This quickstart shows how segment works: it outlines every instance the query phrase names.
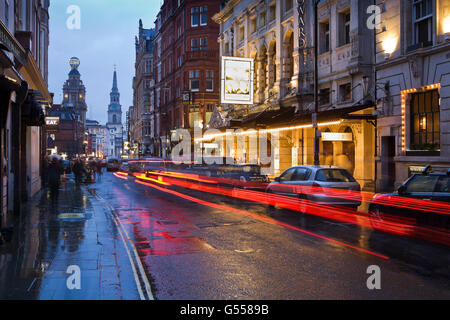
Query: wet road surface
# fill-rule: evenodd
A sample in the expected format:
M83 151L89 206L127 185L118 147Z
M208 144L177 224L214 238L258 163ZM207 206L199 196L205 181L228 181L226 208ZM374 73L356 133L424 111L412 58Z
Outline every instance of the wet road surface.
M386 234L365 228L252 203L180 188L174 189L155 184L147 185L137 184L134 178L121 179L108 172L101 181L89 186L90 192L108 205L129 237L139 256L154 299L406 299L450 299L450 248L438 244ZM368 290L367 285L367 268L372 265L379 266L381 271L381 290ZM146 281L141 281L143 288Z

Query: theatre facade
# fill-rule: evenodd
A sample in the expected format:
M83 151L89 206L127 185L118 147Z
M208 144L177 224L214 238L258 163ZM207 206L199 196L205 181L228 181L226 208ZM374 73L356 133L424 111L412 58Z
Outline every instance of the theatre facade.
M347 168L360 183L363 190L375 190L375 107L372 87L374 76L373 61L374 33L360 22L367 18L366 9L370 1L326 1L318 7L319 38L318 51L318 107L315 111L314 96L314 9L309 1L298 6L297 1L271 1L232 0L223 2L221 11L213 17L220 26L220 57L250 58L254 63L251 71L253 102L246 104L222 103L214 112L208 127L216 131L206 131L198 143L203 143L204 152L210 155L218 140L220 146L215 152L234 157L240 162L253 162L268 167L266 156L270 158L270 176L277 176L290 167L297 165L313 165L315 131L312 123L317 123L320 134L319 160L321 165L332 165ZM268 143L253 143L256 136ZM227 78L222 68L221 80L226 82ZM225 133L231 129L235 130L235 134ZM222 91L228 89L222 85Z

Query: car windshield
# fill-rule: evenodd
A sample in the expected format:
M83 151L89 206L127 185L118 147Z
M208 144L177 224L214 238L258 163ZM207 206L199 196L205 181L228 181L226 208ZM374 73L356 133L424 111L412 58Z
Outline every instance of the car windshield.
M316 179L317 181L328 182L355 182L355 180L351 175L350 173L343 169L322 169L317 172Z
M411 178L411 180L407 183L406 188L406 192L411 193L430 192L434 192L437 183L440 177L439 175L416 175Z

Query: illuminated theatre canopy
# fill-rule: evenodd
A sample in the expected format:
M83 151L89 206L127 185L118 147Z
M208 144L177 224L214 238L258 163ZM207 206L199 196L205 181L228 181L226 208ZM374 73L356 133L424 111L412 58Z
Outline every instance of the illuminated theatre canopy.
M253 104L253 83L254 63L253 59L249 58L226 57L222 57L221 88L221 103L226 104Z

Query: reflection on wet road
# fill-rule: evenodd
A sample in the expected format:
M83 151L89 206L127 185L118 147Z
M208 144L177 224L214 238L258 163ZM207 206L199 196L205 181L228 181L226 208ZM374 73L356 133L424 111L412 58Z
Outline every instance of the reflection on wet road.
M107 174L101 182L91 186L115 211L134 244L142 262L154 296L158 299L308 299L388 298L450 298L450 259L448 247L434 243L382 233L359 225L335 221L256 203L201 191L170 187L150 181L137 182L134 178ZM369 290L366 284L368 276L367 269L371 265L377 265L381 267L382 290Z

